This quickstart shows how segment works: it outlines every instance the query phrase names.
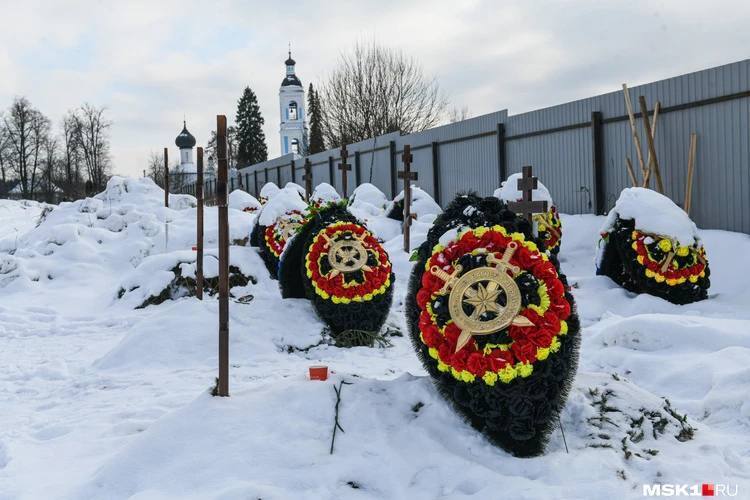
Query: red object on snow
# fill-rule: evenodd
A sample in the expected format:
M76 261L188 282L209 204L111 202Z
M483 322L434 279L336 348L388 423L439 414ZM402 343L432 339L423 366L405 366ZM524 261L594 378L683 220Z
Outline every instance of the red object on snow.
M319 366L313 366L309 367L309 374L310 380L319 380L323 381L327 380L328 376L328 367L323 365Z
M197 251L197 246L192 246L192 251Z

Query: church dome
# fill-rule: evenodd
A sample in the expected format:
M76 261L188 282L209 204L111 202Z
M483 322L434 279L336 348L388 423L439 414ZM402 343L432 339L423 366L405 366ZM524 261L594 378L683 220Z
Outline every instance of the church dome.
M302 82L298 79L296 75L292 74L291 75L287 75L282 82L281 86L283 87L286 86L290 86L294 85L302 87Z
M290 52L288 58L285 62L285 65L290 66L294 66L296 63L294 59L292 59Z
M194 136L187 130L185 121L184 123L183 129L180 133L176 138L175 143L178 148L183 149L192 149L196 144L196 140Z

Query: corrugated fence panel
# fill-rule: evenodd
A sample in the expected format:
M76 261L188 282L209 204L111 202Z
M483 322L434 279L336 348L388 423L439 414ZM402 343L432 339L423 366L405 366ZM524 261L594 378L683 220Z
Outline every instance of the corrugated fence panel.
M473 139L466 141L440 145L439 150L439 159L441 175L441 201L448 202L461 192L474 191L483 196L490 196L499 184L499 180L496 136L488 136Z
M395 147L395 172L402 170L401 153L405 144L412 146L413 168L419 175L417 185L435 197L435 186L432 142L438 143L440 202L444 206L460 191L473 190L488 196L500 184L497 127L500 122L505 126L506 169L508 174L518 172L523 165L532 164L535 173L550 190L561 212L590 213L596 210L596 185L594 174L592 112L600 112L602 120L601 134L603 207L606 211L613 206L622 189L630 185L624 158L630 157L639 180L641 174L621 89L609 93L513 116L505 110L403 136L396 132L347 146L352 170L349 174L350 193L356 185L355 152L360 151L360 183L371 182L390 197L401 191L404 182L393 178L391 141ZM666 194L679 204L684 202L688 151L691 131L698 134L697 153L691 216L700 227L750 232L750 59L630 88L630 94L636 114L640 111L638 97L644 95L651 111L658 99L663 109L658 120L655 147L663 176ZM341 170L335 169L332 180L329 173L328 157L333 157L336 166L340 160L340 147L308 157L313 163L313 185L328 181L341 191ZM293 154L241 169L243 173L258 171L259 186L268 181L277 182L275 167L282 165L281 185L292 179L289 165ZM641 119L637 118L644 160L649 155ZM298 183L302 185L304 158L297 157Z
M593 176L592 139L591 128L586 128L572 130L509 141L506 147L509 174L520 172L523 165L532 165L534 173L549 189L558 209L565 213L590 213L594 211L593 202L594 181Z

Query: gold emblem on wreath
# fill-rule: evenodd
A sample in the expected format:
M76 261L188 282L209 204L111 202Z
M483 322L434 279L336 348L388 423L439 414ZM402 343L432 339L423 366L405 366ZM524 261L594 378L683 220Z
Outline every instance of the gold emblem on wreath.
M461 331L456 346L456 352L462 348L475 336L487 335L498 332L512 324L519 326L533 326L533 323L524 316L518 314L522 305L520 290L508 271L515 276L520 273L520 268L510 263L510 259L519 245L515 242L510 242L500 260L493 253L487 254L485 267L475 268L458 277L463 269L457 264L453 273L448 273L436 266L430 268L431 273L445 282L439 293L449 292L449 312L452 320ZM502 293L505 297L505 305L498 303ZM472 312L467 314L464 306L469 306Z
M295 235L298 230L302 225L300 221L293 219L286 219L279 222L279 234L284 241L288 241L291 237Z
M367 265L368 257L368 251L364 245L365 234L358 235L351 232L351 239L347 239L341 236L333 239L323 232L323 237L327 240L328 248L327 258L332 270L328 273L327 278L333 278L341 273L350 273L362 270L367 272L373 270Z

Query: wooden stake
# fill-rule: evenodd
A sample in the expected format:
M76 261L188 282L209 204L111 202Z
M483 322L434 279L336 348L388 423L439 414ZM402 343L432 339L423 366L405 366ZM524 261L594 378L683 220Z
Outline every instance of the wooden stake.
M342 179L342 190L343 198L347 198L348 193L347 178L347 172L351 170L351 166L347 162L348 152L344 144L341 149L340 154L341 162L338 167L341 171Z
M655 105L653 114L651 130L652 130L652 138L655 139L657 119L661 105L660 101L657 101ZM646 174L645 178L644 178L642 187L649 187L650 180L652 171L649 169ZM650 164L651 160L651 155L650 150L647 159L647 164Z
M165 195L164 202L164 207L169 207L169 177L168 154L168 148L165 147L163 152L164 162L164 179L165 183L164 190Z
M196 295L199 300L203 299L203 260L204 220L203 173L203 147L197 147L197 177L195 186L197 202L197 233L196 248L197 252L196 261Z
M533 213L545 213L549 210L547 201L533 201L533 190L538 188L538 178L533 176L531 166L524 166L522 169L522 177L517 180L517 188L522 194L522 201L512 201L507 203L509 209L526 219L530 226L533 227Z
M646 168L643 157L642 152L640 139L636 127L635 117L633 113L631 100L627 86L624 82L622 86L625 98L625 103L630 125L631 131L636 149L637 157L644 179L646 175Z
M228 308L229 298L228 276L229 272L229 250L227 190L228 167L226 134L227 130L227 120L225 115L217 115L217 154L218 166L216 190L216 199L218 207L219 237L218 245L219 249L219 375L216 387L216 396L229 396L229 382L228 378L229 364L229 330L228 326L229 316Z
M695 165L695 159L697 147L697 133L691 133L690 140L686 186L686 190L684 206L685 212L689 215L691 206L692 196L692 189Z
M403 149L402 160L404 166L404 170L398 173L398 177L404 180L404 196L403 219L403 239L404 251L408 253L410 250L410 227L412 222L411 203L411 180L418 180L418 173L410 170L411 163L413 158L410 149L410 145L406 144Z
M654 134L651 128L648 112L647 104L644 96L639 96L639 103L643 120L643 124L646 135L649 154L648 172L653 170L655 174L657 183L657 191L664 194L664 187L659 167L654 144Z
M304 165L304 171L303 180L305 181L305 185L306 201L310 202L309 201L312 194L312 184L313 180L312 175L312 167L310 159L306 157Z
M626 157L626 162L627 170L631 183L631 187L636 187L637 183L632 163L629 157Z

